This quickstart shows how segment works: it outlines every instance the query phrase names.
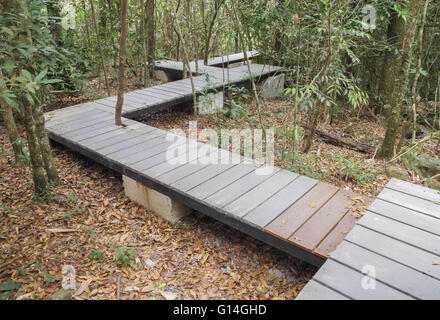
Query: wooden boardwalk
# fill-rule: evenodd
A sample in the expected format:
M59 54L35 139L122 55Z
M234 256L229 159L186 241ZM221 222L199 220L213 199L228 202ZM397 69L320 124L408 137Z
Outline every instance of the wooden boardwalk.
M328 260L301 292L297 299L303 300L316 299L440 299L440 192L396 179L392 179L369 208L367 212L342 242Z
M317 266L322 265L329 255L333 251L356 222L358 208L362 199L353 194L335 187L276 167L269 174L259 174L258 168L250 159L191 140L129 119L135 116L187 101L192 101L190 79L186 79L126 93L123 106L125 127L114 126L114 113L116 97L111 97L46 113L46 127L50 138L81 154L166 195L192 208L286 252ZM206 74L194 78L198 93L220 88L228 83L236 84L248 81L247 65L231 69L229 80L223 77L225 70L208 66L203 69L209 76L210 81L206 81ZM267 77L280 68L251 64L252 73L256 77ZM159 64L159 68L179 71L179 63L166 61Z

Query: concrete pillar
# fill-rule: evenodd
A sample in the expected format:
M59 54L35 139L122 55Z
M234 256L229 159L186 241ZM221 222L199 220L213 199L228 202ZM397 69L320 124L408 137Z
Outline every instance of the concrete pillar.
M173 81L173 79L172 75L162 70L155 70L155 75L157 79L163 82L168 82Z
M278 75L270 77L264 80L260 87L259 95L263 98L270 98L277 97L282 95L284 90L285 74L278 74Z
M204 95L201 95L197 97L197 106L199 114L213 114L218 112L222 110L223 108L224 96L222 91L220 91L216 93L208 93Z
M182 217L192 212L192 209L180 203L157 191L147 187L140 183L126 176L123 176L123 182L125 194L132 200L152 211L166 220L175 223Z

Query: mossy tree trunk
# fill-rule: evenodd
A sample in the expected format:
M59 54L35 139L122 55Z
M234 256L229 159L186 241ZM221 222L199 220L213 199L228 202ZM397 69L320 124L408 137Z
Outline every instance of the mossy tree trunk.
M58 175L56 166L54 164L54 158L53 153L51 149L50 143L45 127L45 120L42 106L39 105L34 108L34 112L35 128L40 148L41 155L43 162L44 168L46 172L48 179L52 184L57 185L61 182Z
M41 151L36 131L35 120L34 122L32 106L28 103L23 103L23 116L28 144L32 172L35 191L36 194L41 196L45 194L47 189L47 184L43 168L43 163L41 155Z
M18 142L20 138L15 121L12 108L7 102L0 99L0 111L2 118L3 123L5 127L7 134L13 149L15 160L16 165L23 165L23 161L24 157L23 150L20 146ZM1 85L0 89L5 89L5 85L3 83L3 76L0 68L0 85Z
M391 18L387 38L390 48L386 55L382 83L382 98L385 106L386 118L386 133L379 156L386 159L393 157L398 133L401 122L402 105L408 84L410 62L413 54L413 44L421 10L422 0L411 0L408 5L408 17L405 19L394 12Z

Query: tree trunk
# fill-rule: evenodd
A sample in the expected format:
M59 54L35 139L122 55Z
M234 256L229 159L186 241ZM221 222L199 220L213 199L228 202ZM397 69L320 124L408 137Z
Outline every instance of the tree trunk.
M44 196L47 190L47 186L46 179L44 173L40 147L37 135L36 134L35 121L33 117L33 112L32 107L28 102L24 102L23 118L25 126L28 143L30 158L32 172L34 185L35 193L40 196Z
M155 12L155 0L147 0L147 25L148 31L147 48L148 64L148 68L149 78L154 78L154 72L155 50L155 18L154 20Z
M106 68L105 65L105 59L102 47L100 36L96 19L96 15L94 6L93 1L95 0L89 0L90 4L91 4L92 18L96 35L97 39L98 47L100 55L101 65L104 75L104 80L106 88L107 94L109 96L111 95L108 81Z
M62 27L60 23L61 23L61 12L58 0L51 0L49 1L48 1L46 6L48 15L51 19L50 26L50 30L53 37L58 46L60 47L63 45L62 38Z
M60 184L60 180L57 171L56 167L54 164L54 159L49 140L45 127L45 120L42 106L39 105L34 108L33 112L35 124L35 130L38 140L40 148L41 155L43 162L44 168L46 172L48 179L52 184L56 185Z
M121 30L120 43L119 62L118 85L118 91L116 107L115 116L115 125L122 125L121 115L122 113L122 108L124 97L125 81L125 77L124 73L126 57L126 49L127 27L126 23L127 5L127 0L121 0Z
M421 8L422 0L411 0L409 4L409 15L406 20L395 13L391 19L388 34L388 41L391 48L386 57L383 76L383 93L382 97L386 106L386 133L379 156L386 159L392 158L394 154L398 131L401 121L401 106L403 102L408 82L410 62L413 54L413 45Z
M12 107L6 102L0 99L0 112L2 116L2 120L9 138L11 145L13 149L15 159L15 163L20 166L23 165L23 160L24 156L23 151L18 142L20 138L16 125L13 113ZM0 68L0 89L7 89L3 82L3 76Z

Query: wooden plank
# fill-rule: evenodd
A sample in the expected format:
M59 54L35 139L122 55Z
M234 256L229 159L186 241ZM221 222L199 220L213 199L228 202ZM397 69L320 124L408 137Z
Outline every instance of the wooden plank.
M197 150L198 144L185 143L185 149L179 149L175 155L171 156L166 156L164 161L154 165L142 170L143 173L153 178L159 177L163 174L170 171L175 168L179 166L183 165L183 163L189 163L197 158ZM163 179L157 178L161 181Z
M150 88L146 89L140 90L135 91L136 94L141 95L147 97L155 97L153 98L158 99L161 101L170 101L177 100L183 97L182 95L169 92L160 90L153 90Z
M214 177L210 178L208 174L205 181L188 191L188 195L189 194L196 198L200 199L204 199L208 197L232 183L237 180L253 171L255 169L253 166L245 164L238 164L219 174ZM217 165L214 167L221 167L221 165Z
M368 210L372 212L376 213L401 222L440 236L440 222L437 218L427 215L421 213L380 199L376 199L369 207Z
M158 97L149 93L145 93L143 94L135 92L130 92L124 95L124 96L136 99L142 103L144 103L148 105L149 106L166 102L167 101L168 101L173 98L167 97Z
M169 153L175 154L171 150L175 149L178 154L185 153L186 149L184 148L180 150L179 145L186 145L186 139L181 139L177 142L167 141L150 149L146 152L141 152L144 156L142 160L134 162L131 160L127 163L133 168L141 172L145 173L146 170L161 163L166 162L169 157L170 157Z
M160 84L159 86L151 87L140 90L139 89L139 93L141 93L145 92L149 94L154 94L159 97L165 96L175 98L182 98L183 96L183 95L176 93L164 90L160 87L162 87Z
M156 138L161 138L165 136L165 133L161 130L154 130L139 136L134 136L120 142L105 146L99 149L99 153L108 156L114 154L112 153L120 152L125 149L131 148L134 154L140 150L144 147L142 145L139 149L133 150L135 148L139 145L148 143L149 146L151 146L148 141L154 139L161 142L161 140Z
M273 235L282 239L287 239L297 230L330 199L331 199L338 190L339 188L320 182L300 199L296 202L265 228L265 231Z
M353 204L353 200L351 199L354 195L353 193L343 189L341 189L330 199L314 214L295 232L289 237L289 241L306 249L312 251L316 249L321 242L349 210Z
M313 280L313 277L301 291L295 300L350 300L347 297L337 292L332 289L325 286L320 283Z
M261 230L277 218L288 208L292 205L312 188L316 185L317 181L304 176L301 176L280 190L270 198L244 216L242 219L248 223L252 224L257 228Z
M223 208L227 205L241 196L246 193L249 192L264 182L277 173L280 169L275 167L272 172L268 174L258 174L256 170L254 170L248 174L240 178L229 185L218 191L213 194L205 199L205 201L216 207Z
M89 108L91 109L80 110L79 112L73 113L66 115L60 115L52 116L52 117L45 120L45 123L46 127L53 127L53 126L67 122L71 122L78 119L85 119L99 115L107 114L109 112L105 112L99 109L95 109Z
M430 201L422 199L418 197L413 196L389 189L385 188L379 195L377 198L385 200L389 202L397 204L408 208L431 216L436 218L440 218L440 205Z
M437 255L440 255L440 237L427 232L385 217L376 214L372 212L369 212L361 218L358 224L364 227L381 233L398 240L414 246Z
M408 182L393 178L387 183L386 188L391 189L405 193L414 196L427 200L435 202L440 202L440 191L428 188Z
M147 126L139 124L139 126L134 125L126 127L119 128L110 132L101 135L96 137L94 137L82 142L84 144L96 151L97 151L108 146L115 145L119 143L130 139L133 137L138 137L146 133L151 132L156 129L152 127Z
M314 252L322 257L326 258L332 255L334 250L336 249L346 236L351 229L355 226L359 218L356 214L350 211L338 222L334 229L330 231L328 235L323 239Z
M331 259L354 269L361 273L366 266L370 266L374 268L374 274L377 280L382 282L387 285L397 289L404 293L417 299L440 299L440 281L392 260L374 253L351 243L343 241Z
M89 117L84 117L70 121L65 121L57 123L52 125L46 126L46 128L60 133L61 134L68 134L71 132L82 129L87 128L91 126L97 125L103 121L111 120L114 116L110 114L98 114L94 116L92 115Z
M315 275L313 279L334 290L340 292L349 297L356 300L413 300L413 298L378 281L375 281L375 289L364 289L362 284L372 278L332 260L328 260L318 271Z
M198 156L197 160L188 163L178 167L160 176L161 181L165 183L171 184L190 175L195 173L205 168L213 163L215 163L215 159L219 158L219 149L214 147L208 149L204 148L203 150L198 149ZM215 156L212 159L211 156ZM205 147L207 146L205 143Z
M149 136L148 132L145 136L145 140L140 143L133 144L133 141L129 141L121 143L119 150L114 149L109 154L108 152L106 156L114 160L118 161L122 163L135 163L141 161L145 159L150 155L153 150L152 149L167 142L162 136L156 137Z
M117 97L110 97L108 98L103 99L99 100L96 100L95 102L112 109L115 110L116 105ZM144 105L133 101L124 99L122 110L135 110L141 107L144 107Z
M280 170L253 189L247 192L240 197L229 204L223 209L237 216L242 217L257 207L275 194L284 187L290 183L294 180L298 178L297 174L284 170Z
M96 113L88 116L83 114L82 117L76 118L71 120L65 119L57 123L53 123L46 125L46 129L47 128L65 133L68 133L72 131L80 129L85 128L92 125L97 124L103 120L105 121L115 116L109 113Z
M419 271L439 280L440 280L440 269L438 263L440 263L440 256L425 251L382 234L371 230L357 224L346 237L345 240L360 246L371 251Z
M94 130L91 130L87 132L80 134L76 132L75 131L75 135L71 138L78 142L82 142L82 141L105 133L111 131L115 129L120 126L116 126L112 120L107 126L103 126Z
M107 116L101 117L101 120L94 120L90 122L92 123L85 122L79 121L81 122L72 123L70 126L67 122L64 126L56 127L55 130L57 133L70 138L86 132L90 132L101 128L110 125L112 120L113 116Z

